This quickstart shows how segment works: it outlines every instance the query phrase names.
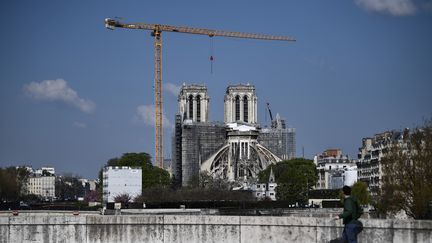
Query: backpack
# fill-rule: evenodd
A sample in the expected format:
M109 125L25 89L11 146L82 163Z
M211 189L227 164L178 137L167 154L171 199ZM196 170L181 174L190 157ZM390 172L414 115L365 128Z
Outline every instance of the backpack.
M351 223L357 225L356 233L358 234L363 231L363 224L360 220L354 219L356 220L352 220Z

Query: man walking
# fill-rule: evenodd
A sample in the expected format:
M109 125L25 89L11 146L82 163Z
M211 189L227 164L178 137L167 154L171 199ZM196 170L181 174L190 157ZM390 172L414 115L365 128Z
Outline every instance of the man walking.
M344 209L343 213L338 216L338 218L342 218L344 226L343 237L343 241L351 243L357 243L357 235L362 231L363 227L362 223L357 219L361 217L362 211L356 198L351 196L351 188L348 186L344 186L342 190L344 194Z

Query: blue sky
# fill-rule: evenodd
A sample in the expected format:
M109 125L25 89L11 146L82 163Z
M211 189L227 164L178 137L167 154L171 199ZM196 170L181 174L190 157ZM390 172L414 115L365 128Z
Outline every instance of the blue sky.
M278 113L287 120L288 125L297 129L297 155L301 156L303 146L307 158L328 148L341 148L345 154L355 157L362 138L387 130L411 127L422 123L423 119L432 117L432 2L427 0L283 1L17 1L7 0L0 3L0 19L2 23L0 43L0 166L19 165L45 166L52 165L60 172L68 172L91 178L97 177L97 171L111 158L126 152L154 152L154 128L152 124L153 84L153 40L148 31L118 29L111 31L104 28L103 18L120 16L127 22L139 22L189 26L234 31L293 36L298 42L291 43L222 38L213 38L213 73L210 72L211 41L209 37L174 33L163 33L163 59L164 111L168 124L172 122L177 109L177 98L173 92L184 82L208 85L210 98L210 120L223 121L223 95L228 84L248 83L255 84L259 101L258 117L262 126L270 120L265 114L265 103L270 102L273 113ZM171 126L165 128L165 156L170 154Z

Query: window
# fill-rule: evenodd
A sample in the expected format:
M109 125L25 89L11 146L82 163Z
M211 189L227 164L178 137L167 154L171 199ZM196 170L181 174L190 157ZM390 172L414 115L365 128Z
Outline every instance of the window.
M196 110L197 108L196 114L197 112L197 122L200 122L201 120L201 96L199 94L196 98L197 106Z
M235 99L235 121L239 121L240 119L240 97L237 95Z
M243 114L244 122L248 122L248 99L246 95L245 95L243 99Z
M188 117L190 119L194 118L193 117L193 97L191 94L188 99L189 112Z
M244 169L240 169L239 172L239 177L244 177L245 173L244 174Z

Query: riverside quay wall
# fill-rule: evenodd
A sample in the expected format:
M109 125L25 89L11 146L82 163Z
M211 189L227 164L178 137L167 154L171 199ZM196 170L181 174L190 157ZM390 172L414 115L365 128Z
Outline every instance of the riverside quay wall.
M262 242L328 242L339 237L342 232L343 226L340 221L327 218L264 216L222 216L200 215L67 215L29 215L21 214L17 216L4 215L0 216L0 242L10 243L21 242L117 242L231 242L239 243ZM364 229L359 236L359 242L401 242L405 243L414 242L432 242L432 221L363 219Z

